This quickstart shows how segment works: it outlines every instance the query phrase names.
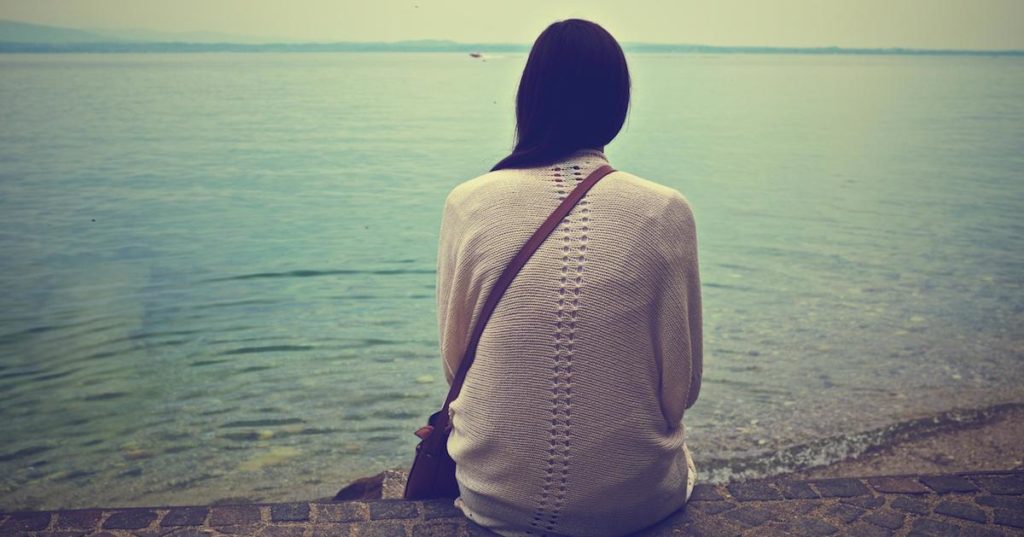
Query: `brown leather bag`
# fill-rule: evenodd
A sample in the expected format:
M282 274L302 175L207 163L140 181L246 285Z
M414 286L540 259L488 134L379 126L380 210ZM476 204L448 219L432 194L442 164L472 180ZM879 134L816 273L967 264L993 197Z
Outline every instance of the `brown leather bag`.
M525 244L505 269L488 296L476 326L475 326L459 367L454 377L447 397L441 410L429 415L428 424L414 432L421 440L416 447L415 456L404 491L404 500L418 500L434 498L455 498L460 494L455 475L456 465L447 450L447 442L451 428L448 410L451 402L458 396L469 368L473 361L479 339L487 322L508 286L529 258L593 185L602 178L615 170L610 165L602 165L577 185Z

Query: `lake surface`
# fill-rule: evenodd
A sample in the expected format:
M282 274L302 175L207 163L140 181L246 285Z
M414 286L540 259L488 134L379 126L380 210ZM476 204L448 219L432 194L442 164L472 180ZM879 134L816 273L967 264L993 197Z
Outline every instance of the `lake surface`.
M411 463L417 428L440 406L447 390L439 354L434 302L436 242L443 202L451 187L485 172L512 147L514 94L525 55L493 56L482 62L460 54L280 54L0 55L0 424L0 506L6 509L201 503L222 499L283 500L328 497L350 479ZM858 451L848 433L877 430L956 408L980 408L1024 397L1024 58L633 54L634 103L627 126L606 152L613 166L678 189L692 202L698 223L705 313L705 379L700 401L686 416L688 439L703 480L772 473ZM771 459L779 450L812 445L799 461Z

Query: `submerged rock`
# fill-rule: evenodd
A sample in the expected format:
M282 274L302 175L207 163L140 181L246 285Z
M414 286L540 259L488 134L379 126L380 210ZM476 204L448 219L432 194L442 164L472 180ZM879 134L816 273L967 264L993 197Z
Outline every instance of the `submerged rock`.
M241 463L238 468L241 471L256 471L268 466L279 464L285 460L299 456L301 452L297 448L289 446L277 446L265 451L259 452Z

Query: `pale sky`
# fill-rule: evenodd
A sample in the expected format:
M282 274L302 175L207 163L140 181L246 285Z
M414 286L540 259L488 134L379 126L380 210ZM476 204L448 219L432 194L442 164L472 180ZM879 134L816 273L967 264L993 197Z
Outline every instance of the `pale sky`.
M572 17L586 18L602 25L621 42L684 43L747 46L823 46L994 49L1024 49L1024 0L518 0L514 1L456 0L0 0L0 18L79 28L143 29L174 32L214 32L313 41L392 41L414 39L448 39L463 42L531 43L551 21Z

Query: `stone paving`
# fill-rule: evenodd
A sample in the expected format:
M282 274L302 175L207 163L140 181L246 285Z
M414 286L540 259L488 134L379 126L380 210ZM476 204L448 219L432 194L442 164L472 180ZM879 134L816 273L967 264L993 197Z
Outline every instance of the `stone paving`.
M698 485L686 507L656 526L634 535L638 537L685 536L815 536L846 535L859 537L918 536L1001 536L1024 535L1024 470L1007 472L967 473L936 476L902 476L791 481L783 478L718 485ZM321 501L296 503L117 509L95 509L36 512L0 513L0 536L95 537L185 537L250 535L272 537L489 537L496 535L467 520L448 500L417 501L375 500L339 502Z

